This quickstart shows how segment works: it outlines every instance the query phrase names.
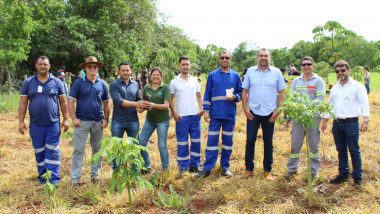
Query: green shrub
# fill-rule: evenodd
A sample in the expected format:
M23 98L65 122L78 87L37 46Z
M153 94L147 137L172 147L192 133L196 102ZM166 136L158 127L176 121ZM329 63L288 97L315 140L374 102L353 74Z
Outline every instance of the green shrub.
M0 94L0 113L17 112L19 100L19 95L17 92L13 91L12 92Z

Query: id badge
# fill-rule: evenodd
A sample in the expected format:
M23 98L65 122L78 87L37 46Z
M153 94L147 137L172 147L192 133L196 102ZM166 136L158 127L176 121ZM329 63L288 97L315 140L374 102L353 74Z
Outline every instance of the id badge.
M37 91L37 93L42 93L43 86L42 88L42 86L38 86Z

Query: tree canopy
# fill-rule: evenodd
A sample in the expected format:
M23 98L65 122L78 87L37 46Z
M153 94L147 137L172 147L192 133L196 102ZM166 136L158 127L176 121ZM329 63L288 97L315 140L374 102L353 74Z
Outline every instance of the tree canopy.
M41 55L46 55L51 59L52 69L57 69L60 65L65 65L67 70L75 74L80 70L79 65L88 55L94 55L106 65L100 73L105 79L115 78L115 70L120 62L127 61L132 64L135 72L157 66L161 68L165 75L165 81L171 80L178 69L178 58L182 55L188 56L192 62L192 69L207 73L218 67L218 54L223 48L210 43L203 49L178 28L167 24L163 15L158 13L154 0L15 0L0 0L0 84L13 79L20 79L23 74L31 75L34 71L34 60ZM375 69L380 63L380 41L370 42L335 21L330 21L321 26L316 26L313 30L313 42L298 41L292 48L281 48L272 50L272 64L277 67L286 67L292 64L299 66L299 60L306 55L312 56L316 62L324 62L331 66L337 59L346 59L353 67L367 65ZM259 47L243 42L232 52L233 56L232 67L239 72L256 64L256 52Z

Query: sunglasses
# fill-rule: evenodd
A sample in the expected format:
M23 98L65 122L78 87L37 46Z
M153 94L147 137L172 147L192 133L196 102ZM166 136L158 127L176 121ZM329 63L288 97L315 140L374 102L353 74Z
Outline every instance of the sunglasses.
M92 69L97 69L99 67L96 65L87 65L87 68Z
M221 60L225 60L223 59L229 60L231 58L229 57L220 57Z
M339 73L343 73L347 70L344 68L342 69L337 70L334 72Z
M305 63L300 65L303 67L310 66L314 65L311 63Z

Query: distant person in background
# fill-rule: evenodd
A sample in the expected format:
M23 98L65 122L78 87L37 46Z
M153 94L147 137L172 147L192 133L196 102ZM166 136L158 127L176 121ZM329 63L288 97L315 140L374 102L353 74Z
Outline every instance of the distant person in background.
M299 73L295 66L292 65L290 69L291 76L300 76L300 71Z
M292 74L292 68L295 67L291 64L288 68L288 76L291 76Z
M365 87L368 95L370 92L370 77L369 68L368 66L364 66L364 73Z
M146 68L144 69L140 72L141 74L141 89L143 89L149 82L148 74L148 70Z
M142 89L141 74L142 73L137 72L135 77L135 81L138 83L139 89L140 91Z
M246 73L248 69L249 68L244 68L243 72L241 76L241 81L243 82L245 78Z
M30 120L29 131L33 146L38 173L38 179L41 185L47 181L42 177L48 170L52 172L49 182L54 185L58 185L60 181L60 118L59 109L61 109L62 115L62 126L63 131L68 131L68 114L66 100L63 83L48 72L50 68L50 60L45 56L40 56L36 61L35 66L38 73L25 80L20 91L19 114L19 132L25 135L27 128L24 121L27 109L29 107Z
M72 77L71 81L70 90L72 89L72 85L73 86L75 81L79 79L84 78L86 75L85 71L83 70L85 69L81 69L81 71L80 69L76 75L72 74L71 75L71 79Z
M198 82L201 83L201 72L202 71L198 70L196 75L197 77Z
M58 71L55 72L54 76L61 80L63 83L65 91L66 96L67 95L69 94L68 87L66 82L66 78L70 76L69 74L65 72L65 66L61 66Z
M284 79L285 83L288 83L288 80L284 78L286 77L284 77L286 69L283 67L281 67L280 70Z

